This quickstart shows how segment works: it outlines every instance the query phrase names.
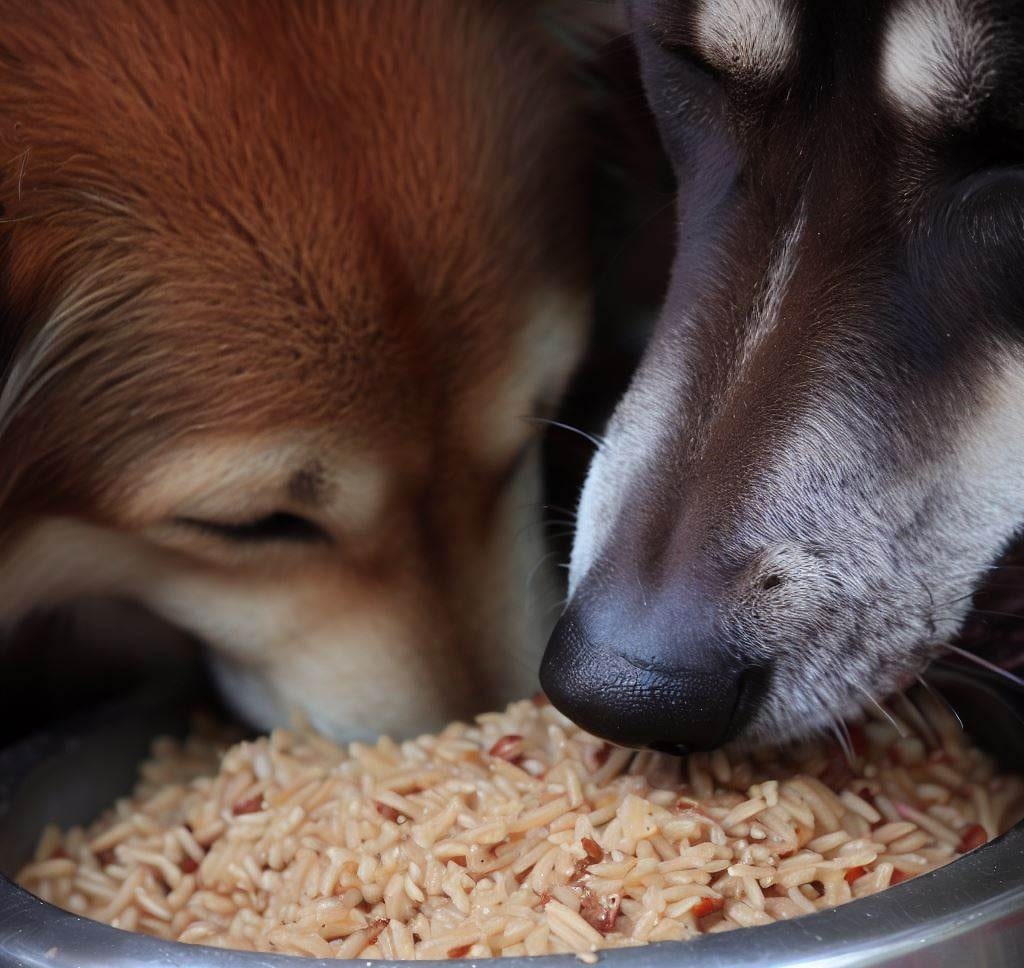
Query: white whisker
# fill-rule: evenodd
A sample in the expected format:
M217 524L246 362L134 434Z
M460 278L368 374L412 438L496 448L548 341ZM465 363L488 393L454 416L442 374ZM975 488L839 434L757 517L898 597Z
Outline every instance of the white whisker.
M842 721L832 717L832 722L830 723L829 730L836 740L841 749L848 764L853 764L854 760L852 745L848 736L843 727Z
M853 683L854 687L864 695L879 711L893 727L901 738L906 738L908 735L904 726L873 696L863 687L857 683Z
M947 643L946 649L963 658L974 663L987 670L1008 680L1018 686L1024 688L1024 680L1005 669L963 648Z
M944 706L953 716L959 725L961 731L966 731L962 719L956 709L945 696L933 687L926 679L923 674L919 674L916 678L925 691Z
M592 443L596 448L601 449L604 445L605 441L601 438L568 424L558 421L546 418L528 416L520 419L559 428L577 434Z

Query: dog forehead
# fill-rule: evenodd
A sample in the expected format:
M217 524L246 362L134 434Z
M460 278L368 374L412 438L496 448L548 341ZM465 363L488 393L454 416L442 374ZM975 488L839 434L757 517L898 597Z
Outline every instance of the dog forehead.
M915 120L936 121L945 118L955 122L970 120L993 91L1011 48L1005 43L1006 24L1000 4L991 0L904 0L891 6L884 24L880 65L882 89L886 98L908 117Z
M791 8L785 0L701 0L692 12L696 44L710 62L727 74L733 74L745 80L769 79L785 70L794 59L798 45L797 24Z
M638 26L650 29L670 47L688 48L697 60L705 62L717 74L746 83L767 82L774 80L796 61L801 43L801 13L798 0L632 0L632 19Z
M879 100L894 108L902 120L927 132L943 122L952 127L963 126L980 118L990 100L1001 96L1019 125L1020 78L1024 73L1024 7L1012 0L832 0L827 4L795 0L633 0L637 23L651 27L670 44L689 51L724 79L742 81L746 90L784 78L813 92L843 84L845 96L875 107Z

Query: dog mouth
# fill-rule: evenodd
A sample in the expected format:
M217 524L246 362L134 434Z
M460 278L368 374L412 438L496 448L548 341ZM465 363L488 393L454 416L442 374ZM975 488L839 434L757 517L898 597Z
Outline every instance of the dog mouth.
M726 741L732 741L743 735L749 728L760 709L763 697L769 693L772 685L773 671L771 665L762 665L747 669L743 674L739 694L731 723L726 735Z

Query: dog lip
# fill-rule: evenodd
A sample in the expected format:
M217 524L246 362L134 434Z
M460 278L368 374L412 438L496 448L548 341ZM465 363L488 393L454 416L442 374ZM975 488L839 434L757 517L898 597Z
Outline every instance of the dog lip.
M771 679L771 668L767 665L759 665L746 668L740 676L740 684L737 697L730 720L729 726L721 740L724 743L736 738L749 724L757 711L757 698L765 694Z

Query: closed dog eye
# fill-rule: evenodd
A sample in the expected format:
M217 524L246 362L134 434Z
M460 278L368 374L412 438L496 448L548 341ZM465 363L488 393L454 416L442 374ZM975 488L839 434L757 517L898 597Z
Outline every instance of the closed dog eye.
M220 537L227 541L242 543L288 542L295 543L331 543L332 539L323 528L308 519L289 512L279 511L249 521L235 522L224 522L185 517L174 519L177 524Z

